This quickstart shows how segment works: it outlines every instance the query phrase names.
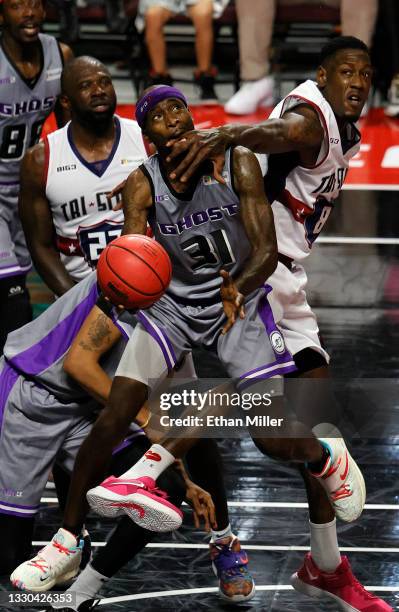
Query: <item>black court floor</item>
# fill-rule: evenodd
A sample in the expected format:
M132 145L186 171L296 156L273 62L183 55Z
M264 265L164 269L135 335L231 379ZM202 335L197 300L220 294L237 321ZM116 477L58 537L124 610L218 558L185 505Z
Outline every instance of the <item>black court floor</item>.
M343 193L321 239L317 242L306 266L309 276L309 301L315 307L324 341L332 357L332 373L338 379L355 379L361 387L348 387L347 409L361 411L367 408L367 393L355 394L373 379L381 388L392 388L399 373L399 198L394 186L368 189L364 184L361 189L351 189ZM240 606L240 610L284 612L324 612L338 610L335 604L318 602L295 593L289 585L290 576L298 568L309 545L308 518L302 482L292 469L264 459L248 439L222 442L232 526L250 555L251 568L257 583L257 594L249 604ZM368 489L367 505L361 518L354 524L339 524L339 541L343 553L348 555L354 571L361 582L392 605L393 609L399 609L399 393L390 395L390 408L398 426L388 430L384 436L358 437L352 443L353 454L363 471ZM216 593L216 580L212 572L207 550L207 534L192 529L191 516L187 510L183 528L175 533L159 536L103 589L100 610L141 612L162 610L185 611L225 611L233 608L221 602ZM58 528L61 518L56 503L48 501L46 492L35 533L35 549L47 542ZM87 525L96 547L103 545L112 524L91 514ZM217 367L207 356L199 356L199 368L215 376ZM376 415L379 408L379 400L373 403ZM2 581L0 589L8 589L7 583Z

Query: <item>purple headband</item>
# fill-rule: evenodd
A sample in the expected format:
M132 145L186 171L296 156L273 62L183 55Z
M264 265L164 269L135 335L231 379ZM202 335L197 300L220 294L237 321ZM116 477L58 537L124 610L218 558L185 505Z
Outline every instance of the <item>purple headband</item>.
M152 110L158 103L168 98L175 98L183 101L186 106L188 106L188 102L182 92L177 88L165 85L159 85L141 97L136 104L135 116L139 126L143 129L148 112Z

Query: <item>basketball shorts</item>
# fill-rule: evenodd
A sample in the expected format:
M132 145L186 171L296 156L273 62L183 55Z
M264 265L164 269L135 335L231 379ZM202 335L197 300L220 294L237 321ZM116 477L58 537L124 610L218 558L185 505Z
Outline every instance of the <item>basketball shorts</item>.
M35 515L39 509L41 497L51 469L55 462L69 472L72 472L76 456L81 445L91 429L97 414L93 412L93 403L82 405L61 403L49 392L22 377L1 358L0 365L0 513L27 518ZM136 425L134 429L115 452L127 446L135 437L145 435Z
M24 234L18 213L18 191L13 187L2 187L0 194L0 279L7 277L25 274L31 269L31 258L26 243Z
M294 262L291 270L280 261L275 271L268 281L273 290L270 294L270 304L272 308L274 319L282 333L289 352L294 355L306 348L310 348L321 354L329 364L330 357L322 345L316 317L308 303L305 290L307 282L306 272L302 266Z
M285 345L283 337L275 323L269 300L271 288L265 287L251 295L245 305L246 315L244 319L238 319L225 336L219 333L226 322L221 302L208 306L186 306L179 303L166 293L151 309L137 312L138 323L127 345L115 375L135 379L154 389L174 367L184 355L190 353L193 347L202 347L215 352L228 374L234 381L239 390L265 379L285 374L296 369L291 355Z
M187 14L187 9L198 3L199 0L140 0L138 10L138 14L136 20L136 26L139 32L144 29L145 15L148 10L153 7L162 7L174 14ZM229 0L213 0L213 17L216 19L220 17Z

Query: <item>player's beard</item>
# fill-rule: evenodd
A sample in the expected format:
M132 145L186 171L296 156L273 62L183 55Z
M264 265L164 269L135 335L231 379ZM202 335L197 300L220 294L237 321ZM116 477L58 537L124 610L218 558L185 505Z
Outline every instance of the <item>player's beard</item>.
M113 118L116 110L116 101L110 105L110 106L106 111L102 112L96 112L91 109L89 109L80 112L78 117L79 123L84 126L97 133L104 131L108 129Z

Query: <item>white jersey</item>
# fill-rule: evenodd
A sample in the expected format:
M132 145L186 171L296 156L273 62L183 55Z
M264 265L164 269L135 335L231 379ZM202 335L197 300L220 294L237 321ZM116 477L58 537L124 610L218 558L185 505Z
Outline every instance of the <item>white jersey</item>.
M49 135L45 141L47 171L45 181L47 198L51 209L56 235L56 243L61 255L62 262L73 279L78 281L84 278L95 266L102 251L108 243L120 235L124 223L123 211L111 210L122 196L117 196L109 203L105 195L121 182L147 158L140 128L136 122L115 116L116 132L115 143L109 157L105 160L94 163L87 162L80 154L73 141L70 123Z
M345 139L341 137L335 116L332 109L315 82L308 80L296 88L273 109L270 118L277 118L298 105L305 104L312 106L318 113L325 135L317 163L311 167L301 166L298 151L282 154L269 154L268 159L268 169L265 178L265 190L273 209L279 253L298 261L303 260L310 252L312 246L329 216L342 187L348 170L350 159L358 152L360 145L360 133L353 124L348 124L348 131Z

